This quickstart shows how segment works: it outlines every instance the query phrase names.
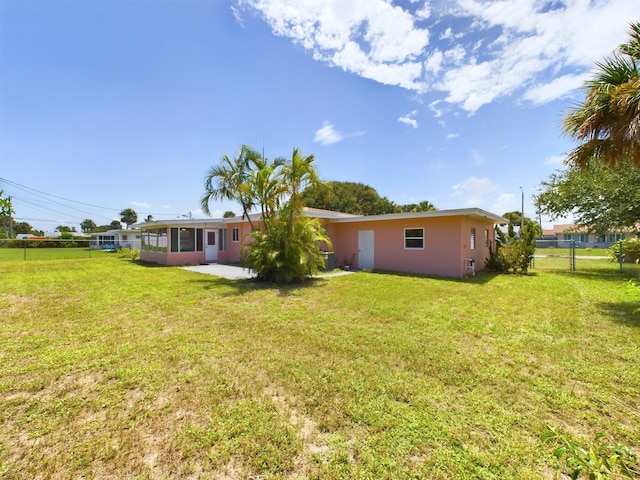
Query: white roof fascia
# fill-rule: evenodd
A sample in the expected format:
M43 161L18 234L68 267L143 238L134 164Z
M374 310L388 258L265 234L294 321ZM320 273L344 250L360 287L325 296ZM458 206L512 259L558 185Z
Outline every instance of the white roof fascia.
M432 218L441 217L467 216L483 218L491 221L497 224L505 224L510 222L507 219L478 208L466 208L464 209L438 210L423 212L408 212L366 216L339 218L331 218L331 223L346 223L357 222L380 221L385 221L407 219Z

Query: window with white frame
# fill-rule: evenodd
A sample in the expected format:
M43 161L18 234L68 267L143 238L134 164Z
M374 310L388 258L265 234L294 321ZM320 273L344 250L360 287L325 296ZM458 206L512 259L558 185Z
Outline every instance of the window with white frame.
M476 246L476 230L475 228L471 228L470 235L470 239L469 243L470 247L471 250L475 250Z
M232 242L239 242L239 228L233 228L232 231Z
M484 232L484 241L485 247L489 247L490 245L489 229L485 229Z
M404 249L424 249L424 228L404 228Z

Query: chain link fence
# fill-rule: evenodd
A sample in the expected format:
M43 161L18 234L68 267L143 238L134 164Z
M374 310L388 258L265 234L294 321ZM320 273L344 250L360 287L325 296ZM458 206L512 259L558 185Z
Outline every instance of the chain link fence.
M610 253L610 249L605 246L591 247L582 245L574 240L536 240L536 251L530 268L534 270L558 270L583 271L601 269L630 273L640 272L640 266L634 262L625 262L625 254L622 242L618 243L618 251L623 254L612 257Z

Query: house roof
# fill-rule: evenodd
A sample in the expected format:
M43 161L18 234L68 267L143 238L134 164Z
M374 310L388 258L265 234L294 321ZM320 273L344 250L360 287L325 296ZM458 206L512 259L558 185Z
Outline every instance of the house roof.
M326 219L333 223L343 223L377 221L385 221L403 219L467 216L491 221L497 224L503 224L510 223L507 219L478 208L472 208L428 211L424 212L410 212L376 215L356 215L328 210L305 207L303 213L309 217ZM240 223L247 220L244 216L237 216L228 218L206 219L176 219L138 223L133 226L140 228L154 228L166 226L213 227L221 227L225 224ZM261 213L250 213L251 220L260 220Z
M478 208L468 208L464 209L437 210L422 212L410 212L389 214L365 216L354 216L332 219L336 223L355 222L378 221L383 221L416 218L429 218L444 217L467 216L489 220L497 224L505 224L510 222L507 219Z
M141 229L137 228L132 228L130 229L114 229L106 231L100 232L91 232L89 236L111 235L120 234L139 234Z

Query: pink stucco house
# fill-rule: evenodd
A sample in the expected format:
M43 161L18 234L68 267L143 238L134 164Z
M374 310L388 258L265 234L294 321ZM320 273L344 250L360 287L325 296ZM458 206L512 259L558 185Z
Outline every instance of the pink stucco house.
M496 225L508 223L506 219L478 208L474 208L367 216L352 215L324 210L307 208L304 214L317 218L324 224L328 236L332 240L336 264L354 269L381 270L452 277L461 277L482 269L495 238L494 231ZM245 236L250 233L249 222L241 217L220 219L157 221L139 224L142 236L141 260L167 265L198 264L212 262L235 263L240 261Z

